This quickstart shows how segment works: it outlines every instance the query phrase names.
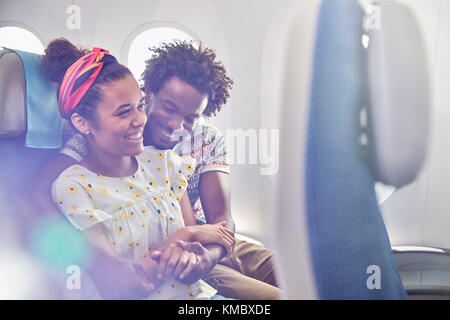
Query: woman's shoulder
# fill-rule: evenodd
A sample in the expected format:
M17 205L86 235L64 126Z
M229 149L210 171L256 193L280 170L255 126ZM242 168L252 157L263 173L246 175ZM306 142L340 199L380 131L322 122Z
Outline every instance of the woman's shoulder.
M88 178L94 174L88 170L81 165L79 164L75 164L63 170L60 174L55 180L55 182L60 181L78 181L88 179L90 179Z

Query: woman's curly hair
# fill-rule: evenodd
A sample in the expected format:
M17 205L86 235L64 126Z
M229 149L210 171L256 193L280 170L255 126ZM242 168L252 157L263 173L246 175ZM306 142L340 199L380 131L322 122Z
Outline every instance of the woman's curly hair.
M149 48L153 53L150 59L146 61L146 68L142 75L142 79L144 82L144 89L156 94L162 89L165 84L171 77L175 76L189 84L195 88L200 92L208 95L208 103L203 115L207 117L214 115L219 111L226 102L229 97L229 91L232 87L234 81L226 75L226 71L221 61L215 61L216 55L214 50L204 47L200 44L198 49L193 45L192 41L176 41L173 43L164 43L158 47Z

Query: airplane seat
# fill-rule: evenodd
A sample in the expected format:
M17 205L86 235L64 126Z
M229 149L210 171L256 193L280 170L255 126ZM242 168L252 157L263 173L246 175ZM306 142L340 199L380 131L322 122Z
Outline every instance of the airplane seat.
M286 51L294 58L286 60L284 99L282 106L282 129L299 139L283 139L280 149L279 216L280 221L276 227L281 273L284 282L307 283L303 278L313 276L314 287L292 289L288 285L287 298L293 298L303 290L314 291L319 299L407 299L373 187L376 180L399 188L413 181L424 163L428 138L428 80L424 47L416 21L408 9L394 3L380 3L381 29L369 29L370 40L368 50L363 49L363 12L357 1L350 0L340 1L323 0L318 11L312 55L312 70L302 70L299 64L289 65L296 58L305 57L298 49L298 29L305 28L304 21L296 20L292 25L291 40ZM300 256L286 248L308 248L302 258L310 258L310 273L305 272L305 262L300 260ZM305 87L298 74L310 72L310 85ZM287 247L297 241L303 241L302 245ZM292 141L296 141L295 151L287 153L293 148ZM307 108L301 105L307 99ZM298 200L288 202L293 196ZM299 232L307 232L302 237Z
M46 108L57 108L54 104L48 105L49 100L39 86L35 86L30 90L39 90L39 94L35 94L31 97L28 89L30 85L31 76L27 77L24 70L23 58L15 51L3 48L0 53L0 155L0 191L5 201L8 208L4 213L9 213L13 217L17 202L26 185L48 159L56 154L58 146L59 132L54 133L56 141L54 145L37 145L39 138L35 139L36 135L30 139L29 126L29 117L27 117L27 109L32 102L35 108L34 112L39 112L37 101L41 101ZM40 55L25 53L32 57L36 56L36 62L27 61L27 68L34 67L40 69ZM45 123L38 124L33 123L35 131L45 131ZM47 94L56 102L56 92L49 90ZM59 129L59 124L55 125Z
M382 28L369 30L368 67L368 78L370 89L370 103L367 127L369 144L369 157L372 171L376 179L383 184L393 186L398 189L414 181L423 164L426 160L431 103L430 94L430 85L427 67L427 59L422 33L415 18L410 10L396 3L382 2L378 6L382 15ZM393 253L397 263L404 287L410 299L450 299L450 253L448 249L421 246L411 245L393 246Z
M12 272L10 277L4 281L0 295L9 298L53 298L60 297L60 285L64 272L54 273L55 266L59 266L54 255L70 247L54 243L55 233L62 228L50 219L40 221L25 235L23 225L29 224L19 219L28 219L18 214L17 210L21 195L29 182L47 160L56 154L61 141L60 129L62 128L60 120L54 117L53 107L57 113L55 87L47 81L41 81L44 76L40 69L41 55L6 49L0 49L0 167L0 212L2 216L0 240L5 246L0 253L1 260L7 258L8 263L19 270L32 265L31 270L27 268L28 277ZM38 256L52 264L49 270L42 259L37 259ZM37 242L37 234L42 235ZM71 232L65 232L66 237ZM61 279L55 277L62 275ZM46 109L51 112L41 111ZM30 119L30 113L34 118Z

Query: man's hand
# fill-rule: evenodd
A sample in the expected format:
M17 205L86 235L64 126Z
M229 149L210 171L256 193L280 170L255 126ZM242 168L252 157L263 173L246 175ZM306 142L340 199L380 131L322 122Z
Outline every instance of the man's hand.
M182 279L190 274L190 272L196 267L194 266L199 262L195 254L178 246L174 243L169 243L164 245L160 249L156 250L151 253L151 258L159 262L156 271L156 280L167 279Z
M234 232L224 226L227 222L223 221L215 224L208 224L192 226L186 227L191 231L193 235L193 241L198 242L203 245L210 244L218 244L223 246L226 250L227 254L231 254L234 248L236 241L234 236Z
M197 262L192 270L188 275L181 274L180 278L178 280L186 284L191 284L205 276L210 272L212 268L216 265L218 261L217 257L207 250L201 243L197 242L188 242L179 240L181 241L177 241L177 245L187 251L192 252L197 257Z

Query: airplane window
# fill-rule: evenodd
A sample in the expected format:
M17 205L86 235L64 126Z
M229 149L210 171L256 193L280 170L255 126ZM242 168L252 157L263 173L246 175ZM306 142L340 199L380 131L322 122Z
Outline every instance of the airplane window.
M141 33L135 37L130 46L128 54L128 67L132 72L136 79L140 79L145 67L145 61L150 58L151 54L149 47L157 46L164 42L172 42L176 40L183 40L190 41L194 39L190 35L179 29L171 27L158 27L156 28L152 28Z
M0 47L4 47L35 53L40 54L44 54L44 48L41 42L36 35L29 31L23 28L17 27L0 27Z

